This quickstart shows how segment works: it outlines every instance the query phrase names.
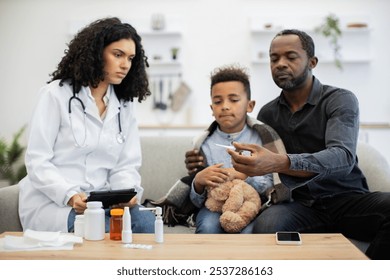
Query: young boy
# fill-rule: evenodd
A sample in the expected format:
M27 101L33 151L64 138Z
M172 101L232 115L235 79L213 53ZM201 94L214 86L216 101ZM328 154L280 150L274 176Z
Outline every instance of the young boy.
M201 152L206 160L206 167L195 175L191 188L190 195L191 202L199 209L196 219L196 233L224 233L219 221L221 213L209 211L205 206L205 201L207 197L205 187L216 187L227 180L238 179L244 180L254 188L259 194L263 194L266 189L273 186L273 174L268 174L264 176L248 177L244 174L236 171L232 167L230 155L226 151L226 146L232 146L232 142L263 144L260 130L264 130L263 124L250 117L246 114L252 112L256 102L251 99L250 84L248 76L243 68L232 66L227 67L219 68L214 71L211 76L211 99L212 103L210 106L215 120L208 129L201 135L195 139L195 147L199 147ZM242 233L252 233L252 222L240 232Z

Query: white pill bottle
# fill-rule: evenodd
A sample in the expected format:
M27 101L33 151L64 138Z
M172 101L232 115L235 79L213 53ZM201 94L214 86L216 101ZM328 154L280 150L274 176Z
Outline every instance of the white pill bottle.
M84 237L84 215L76 215L74 225L74 233L75 235L80 237Z
M87 203L87 208L84 213L84 225L85 223L84 232L84 238L87 240L94 240L92 241L103 240L105 237L105 212L102 206L102 201L91 201Z

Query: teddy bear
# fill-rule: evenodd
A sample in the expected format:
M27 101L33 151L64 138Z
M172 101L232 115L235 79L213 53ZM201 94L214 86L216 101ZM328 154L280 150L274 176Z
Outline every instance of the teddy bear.
M214 188L206 187L207 191L207 198L205 202L205 205L210 211L222 213L220 217L220 224L225 231L229 233L235 233L239 232L244 228L256 217L260 210L261 206L261 200L259 194L251 185L240 179L236 179L227 181Z

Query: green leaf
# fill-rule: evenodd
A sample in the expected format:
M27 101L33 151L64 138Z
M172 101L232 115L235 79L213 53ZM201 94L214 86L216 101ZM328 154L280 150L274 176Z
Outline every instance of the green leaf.
M318 33L322 34L324 37L329 38L329 42L333 50L334 56L334 61L337 68L342 69L342 64L340 58L340 51L341 47L339 43L339 39L342 35L342 32L339 26L339 21L338 17L333 14L330 14L325 18L323 23L319 26L315 28L315 32Z
M10 144L3 138L0 139L0 178L8 180L10 184L14 184L21 180L21 179L27 174L25 164L20 162L23 155L25 148L19 142L20 138L25 130L26 126L24 126L14 135Z

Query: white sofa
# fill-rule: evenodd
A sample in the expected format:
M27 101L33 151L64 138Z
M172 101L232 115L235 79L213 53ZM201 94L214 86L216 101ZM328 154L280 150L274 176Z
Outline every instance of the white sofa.
M172 185L179 179L187 175L184 162L184 153L192 147L192 137L160 136L146 136L141 138L143 159L143 165L140 171L142 178L142 184L145 190L143 198L148 199L156 200L164 196ZM357 152L360 166L366 175L371 191L390 191L390 168L384 157L375 148L363 143L359 143ZM9 186L11 187L0 188L0 233L7 231L22 231L18 215L18 186ZM184 233L193 233L195 229L182 226L169 227L165 226L165 233L177 232ZM364 251L367 245L366 243L352 241L360 248Z

